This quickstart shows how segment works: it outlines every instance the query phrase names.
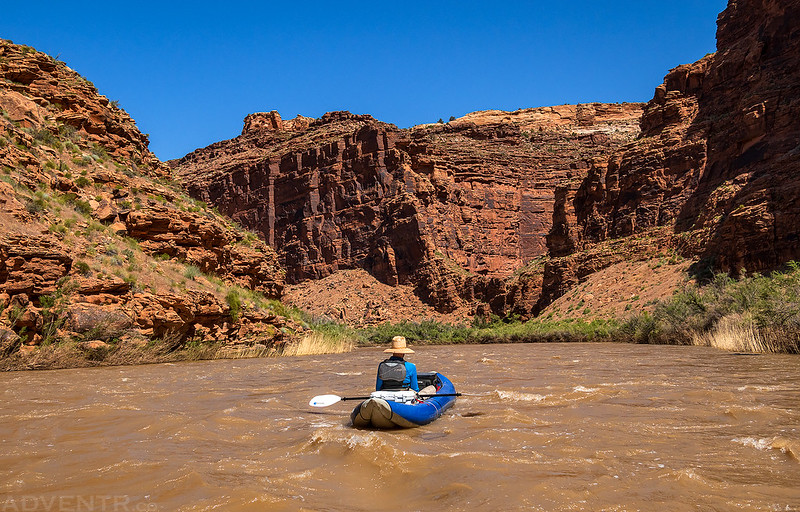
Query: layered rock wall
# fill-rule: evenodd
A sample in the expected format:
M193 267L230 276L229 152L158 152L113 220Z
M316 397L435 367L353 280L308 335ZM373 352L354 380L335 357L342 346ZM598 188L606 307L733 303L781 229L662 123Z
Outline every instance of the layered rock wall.
M533 260L547 254L546 237L552 226L554 190L563 184L580 182L595 158L603 156L635 137L641 107L637 104L608 105L594 104L507 112L495 111L476 113L450 123L425 125L403 131L370 117L332 112L311 123L295 120L288 127L275 112L248 116L242 136L197 151L172 164L193 195L215 205L244 225L262 233L265 240L278 251L290 282L322 278L340 269L363 268L387 284L413 283L422 299L446 312L465 302L489 302L498 313L504 310L507 301L504 280Z

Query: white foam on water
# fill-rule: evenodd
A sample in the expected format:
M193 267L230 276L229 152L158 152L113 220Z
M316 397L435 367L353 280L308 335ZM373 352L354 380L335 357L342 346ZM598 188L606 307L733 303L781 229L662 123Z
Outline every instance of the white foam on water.
M335 375L340 376L358 376L363 375L363 372L335 372Z
M331 424L320 425L322 428L315 430L308 442L308 446L321 445L343 445L351 450L360 447L365 447L370 448L386 444L373 432L368 432L364 433L358 432L343 432L338 429L331 429Z
M311 423L310 426L316 428L334 427L336 424L329 422L325 421L321 421L319 422Z
M496 390L495 393L499 398L504 400L523 401L540 402L548 398L544 395L532 393L525 393L513 391L508 391Z
M742 438L735 438L731 441L740 444L744 446L751 447L759 450L764 451L768 450L772 448L772 440L764 438L759 439L752 437L746 437Z
M687 469L682 471L682 474L686 476L688 478L694 480L702 480L702 478L692 469Z
M769 392L782 391L788 389L783 386L777 385L745 385L737 388L738 391L752 391Z
M579 392L592 393L600 390L598 389L600 388L588 388L581 385L578 385L573 388L574 393L575 392Z
M377 444L383 444L376 436L364 435L350 435L345 439L346 444L349 449L353 449L359 447L371 447Z
M761 451L776 450L800 462L800 442L782 437L778 436L771 438L759 438L751 437L735 438L731 441L745 446L754 448Z
M683 468L685 469L670 470L666 473L658 476L659 479L664 478L682 482L690 481L708 488L715 487L714 485L701 475L696 472L694 468Z

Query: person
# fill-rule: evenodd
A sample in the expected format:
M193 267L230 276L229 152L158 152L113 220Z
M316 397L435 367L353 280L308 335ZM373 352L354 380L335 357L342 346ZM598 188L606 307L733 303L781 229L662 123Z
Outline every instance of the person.
M378 367L376 386L376 391L387 390L411 389L419 393L419 387L416 366L412 363L405 361L403 357L407 354L414 353L413 349L408 348L405 337L401 336L395 336L392 340L392 347L383 351L386 353L392 353L391 357L381 362Z

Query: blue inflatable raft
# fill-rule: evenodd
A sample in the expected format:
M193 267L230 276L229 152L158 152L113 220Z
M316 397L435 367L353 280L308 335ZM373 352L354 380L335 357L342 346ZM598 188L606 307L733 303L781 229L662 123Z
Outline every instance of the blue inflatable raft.
M443 412L452 406L456 400L454 384L442 374L434 372L417 374L420 390L420 395L434 395L429 397L416 400L414 391L383 391L373 393L371 397L358 404L351 414L351 420L354 427L389 428L412 428L427 424L441 416Z

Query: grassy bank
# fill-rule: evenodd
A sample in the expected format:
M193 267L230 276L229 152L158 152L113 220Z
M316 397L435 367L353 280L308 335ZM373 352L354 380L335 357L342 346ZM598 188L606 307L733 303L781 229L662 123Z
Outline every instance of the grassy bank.
M569 319L556 321L535 319L527 322L497 320L484 324L460 325L442 324L430 321L380 325L358 330L358 345L371 345L385 343L396 335L402 335L414 342L434 345L472 343L526 343L549 342L594 341L610 341L619 327L619 323L613 320L594 319L590 321Z
M704 286L693 285L669 299L656 304L652 313L642 313L622 325L621 336L634 342L707 346L734 351L768 353L800 353L800 266L795 262L790 262L785 271L734 279L725 274L717 274Z
M408 321L391 324L383 324L355 329L334 323L317 323L311 322L311 326L320 337L330 340L331 345L347 343L356 346L374 346L386 344L393 337L399 335L406 337L410 343L420 345L476 344L487 343L523 343L613 341L622 325L615 320L596 319L591 321L569 319L556 321L535 319L527 322L497 320L489 323L468 325L443 323L427 320L419 322Z
M220 358L221 344L195 344L175 349L162 339L143 344L137 344L120 342L98 347L91 347L84 343L70 340L43 345L28 353L18 352L0 359L0 371L77 368L104 366L132 365L213 359Z
M18 353L0 359L0 370L35 369L137 364L208 359L304 355L347 352L358 346L381 346L397 335L405 336L411 344L428 345L496 343L581 342L593 341L708 346L729 351L761 353L800 353L800 266L792 262L785 271L734 279L720 273L702 285L692 284L670 298L656 304L651 312L643 312L625 321L609 319L572 319L556 320L541 318L526 322L496 319L487 323L451 324L429 321L397 323L355 328L329 321L310 318L299 310L272 300L263 306L308 328L278 349L259 344L243 347L231 347L216 343L191 342L178 345L172 340L154 340L136 343L112 342L98 348L88 347L86 342L66 341L50 343L27 355Z
M642 312L623 321L611 319L576 319L554 320L539 318L526 322L496 319L486 324L457 325L428 321L385 324L357 329L348 328L339 324L309 321L316 332L331 343L351 343L355 346L372 346L384 344L395 335L405 336L411 343L431 345L482 343L588 342L595 341L705 346L737 352L768 353L800 353L800 265L790 261L785 271L736 279L724 274L717 274L702 285L692 284L670 298L656 303L652 312Z

